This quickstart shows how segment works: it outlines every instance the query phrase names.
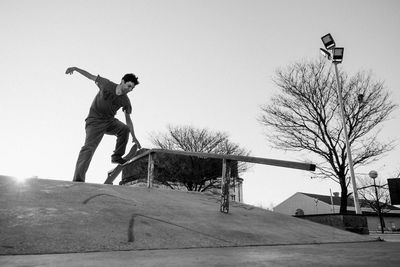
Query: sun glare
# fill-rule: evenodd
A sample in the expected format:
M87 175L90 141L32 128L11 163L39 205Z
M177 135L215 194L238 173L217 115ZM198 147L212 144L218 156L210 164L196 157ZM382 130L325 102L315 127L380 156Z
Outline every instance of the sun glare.
M35 176L29 176L31 177L25 176L17 176L13 178L15 179L17 183L24 183L29 179L34 179L39 177Z

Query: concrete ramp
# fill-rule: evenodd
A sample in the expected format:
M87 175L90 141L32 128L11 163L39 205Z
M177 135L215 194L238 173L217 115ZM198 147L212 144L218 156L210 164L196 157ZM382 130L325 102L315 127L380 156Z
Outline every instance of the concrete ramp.
M253 206L231 202L230 212L226 214L219 212L219 197L211 194L175 191L163 189L105 185L38 179L29 179L21 183L10 177L0 176L0 254L34 254L103 251L185 248L244 246L290 244L310 244L342 242L354 242L373 241L371 237L359 235L316 223L264 210Z

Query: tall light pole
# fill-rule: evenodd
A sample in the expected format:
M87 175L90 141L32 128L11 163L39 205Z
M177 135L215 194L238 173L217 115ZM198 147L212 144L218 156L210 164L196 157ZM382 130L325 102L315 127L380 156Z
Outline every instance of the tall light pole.
M341 85L339 77L338 69L337 65L341 63L343 59L344 47L336 47L336 45L331 34L327 34L321 38L322 41L326 49L321 49L321 51L325 57L326 57L334 64L337 82L337 90L338 98L340 106L342 121L344 132L346 144L347 157L348 159L351 178L351 182L353 190L354 202L356 214L362 214L359 203L357 188L354 171L350 145L346 123Z

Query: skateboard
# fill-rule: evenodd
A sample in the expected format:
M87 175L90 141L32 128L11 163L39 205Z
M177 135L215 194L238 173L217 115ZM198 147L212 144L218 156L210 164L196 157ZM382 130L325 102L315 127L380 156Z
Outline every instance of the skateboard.
M138 149L137 144L134 144L126 156L123 157L124 160L126 160L126 163L122 164L118 164L114 169L110 170L107 174L107 178L104 184L113 184L113 182L118 175L119 175L122 170L131 159L138 153L137 147Z

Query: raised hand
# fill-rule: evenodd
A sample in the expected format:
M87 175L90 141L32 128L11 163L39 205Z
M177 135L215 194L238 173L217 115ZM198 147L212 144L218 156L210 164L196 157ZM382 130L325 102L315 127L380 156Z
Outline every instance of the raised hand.
M71 67L67 68L67 69L65 73L68 74L72 75L73 73L76 69L75 67Z

